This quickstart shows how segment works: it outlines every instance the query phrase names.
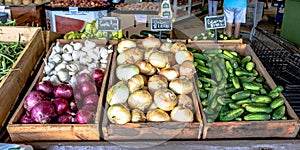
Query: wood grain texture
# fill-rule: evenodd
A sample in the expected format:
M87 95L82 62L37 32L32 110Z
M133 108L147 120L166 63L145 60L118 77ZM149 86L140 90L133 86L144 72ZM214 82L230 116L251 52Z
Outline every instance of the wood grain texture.
M45 18L46 18L44 6L42 5L35 5L33 6L12 6L10 7L11 13L11 17L16 20L18 26L24 26L29 25L27 26L32 26L32 23L34 23L34 26L45 27Z
M133 123L129 123L122 125L115 124L111 124L108 119L106 113L108 109L109 105L104 100L104 108L102 126L103 138L106 140L160 140L165 139L163 140L174 139L201 139L202 129L203 125L198 102L196 95L196 90L194 90L191 95L190 95L194 102L195 110L195 118L194 122L189 123L177 122L155 122ZM108 89L118 81L116 77L115 72L117 65L116 61L113 61L112 63L110 76L109 81ZM113 60L116 60L117 56L117 51L115 51L113 56ZM135 41L138 43L141 41Z
M86 140L84 141L91 140L100 140L100 126L99 126L102 108L102 100L105 93L102 91L105 91L108 78L112 54L109 54L108 59L108 65L103 79L103 83L101 87L101 92L99 98L95 120L93 123L89 124L21 124L18 122L20 118L25 111L23 106L24 102L24 98L14 114L8 124L7 129L13 142L18 142L41 141L77 141ZM43 74L43 69L46 64L42 64L41 68L39 70L38 74L35 78L28 91L26 94L27 96L37 83L42 80ZM101 40L95 40L97 46L104 46L106 42ZM59 39L60 44L63 45L72 41L70 40L65 40ZM54 42L46 55L47 59L51 53L52 48L55 44ZM73 42L79 42L79 41L83 42L83 40L76 40Z
M295 138L299 130L299 119L284 96L281 94L280 96L284 98L287 111L288 120L282 120L260 121L249 121L233 122L235 121L227 122L218 122L208 123L204 113L203 108L200 101L200 108L203 119L204 125L202 139L216 139L247 138ZM248 55L252 56L252 61L256 64L256 68L260 75L264 77L268 86L272 89L276 87L275 83L264 67L259 59L249 45L243 44L203 44L194 42L188 46L193 47L199 49L222 49L233 50L237 52L242 56Z
M42 31L40 28L18 27L14 28L10 27L0 27L0 31L1 41L10 42L17 42L20 34L22 42L26 45L24 49L17 59L13 65L11 70L7 74L0 84L0 120L1 128L8 118L7 118L11 110L16 103L18 97L26 83L28 78L30 77L32 72L35 68L39 59L40 59L44 52L45 48L45 44Z

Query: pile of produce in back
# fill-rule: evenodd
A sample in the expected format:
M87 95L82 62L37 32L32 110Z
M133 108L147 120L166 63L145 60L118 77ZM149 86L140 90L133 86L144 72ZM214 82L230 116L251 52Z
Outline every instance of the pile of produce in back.
M215 38L215 31L213 30L207 30L206 32L195 35L192 39L195 40L214 40ZM226 33L224 32L218 32L218 34L216 35L218 35L217 39L220 40L236 40L236 38L232 37L228 37Z
M284 104L284 98L279 96L283 89L282 85L272 89L265 83L265 79L261 76L255 68L255 64L252 60L251 56L241 56L236 52L229 50L204 50L201 52L195 52L198 51L192 48L194 59L194 64L196 67L198 78L198 86L200 98L202 100L202 104L208 122L220 121L265 120L272 120L287 119L286 112L286 108Z
M0 42L0 82L3 80L6 75L10 70L12 67L14 63L22 52L24 48L19 42ZM13 71L17 71L18 69L19 68L14 68L15 70Z
M193 63L193 56L191 52L187 51L186 45L178 42L174 43L168 42L161 43L159 39L153 37L149 37L137 42L130 40L124 40L119 43L117 48L118 53L115 71L115 82L109 89L106 96L106 100L109 106L107 112L107 116L111 123L120 124L125 124L129 122L153 122L170 121L193 122L195 109L194 102L191 97L191 94L194 89L193 82L195 70Z
M106 69L108 55L113 51L104 47L98 46L93 42L89 41L85 41L84 44L78 42L62 45L58 42L52 47L50 56L45 61L45 66L43 69L44 76L41 82L37 84L33 90L27 95L24 102L25 114L21 117L20 122L23 123L79 123L81 124L90 123L94 121L97 110L101 86Z

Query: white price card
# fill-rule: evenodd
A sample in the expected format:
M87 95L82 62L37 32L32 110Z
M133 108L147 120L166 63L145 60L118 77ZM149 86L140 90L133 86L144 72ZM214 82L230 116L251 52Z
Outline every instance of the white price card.
M5 6L0 6L0 12L4 12L5 10Z
M136 22L143 23L147 23L147 15L143 14L135 14L135 18Z

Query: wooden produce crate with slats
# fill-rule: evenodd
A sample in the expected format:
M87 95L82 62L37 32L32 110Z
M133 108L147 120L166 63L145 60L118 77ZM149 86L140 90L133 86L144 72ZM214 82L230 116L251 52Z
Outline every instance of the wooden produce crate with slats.
M220 122L216 122L208 123L201 102L199 102L204 124L203 131L202 139L222 139L245 138L295 138L299 130L299 119L284 96L281 93L280 96L284 98L285 102L287 120L281 120L259 121L240 121ZM256 70L258 71L260 75L264 77L267 85L272 89L276 87L276 85L273 80L264 67L261 62L256 55L249 45L243 44L209 44L193 43L188 46L200 49L212 50L215 49L223 49L236 51L239 55L244 56L251 55L252 59L256 66Z
M23 106L25 98L30 92L38 82L40 82L43 76L43 69L46 64L43 63L38 73L25 96L10 121L7 127L8 131L13 142L38 141L65 141L100 140L100 130L99 132L100 126L100 117L102 109L102 101L106 87L107 80L109 75L109 71L112 54L109 54L108 59L107 68L106 68L104 77L102 82L101 89L94 122L87 124L56 124L52 123L46 124L20 124L19 120L25 111L24 106ZM95 43L99 46L105 46L106 42L105 40L96 40ZM72 41L70 40L65 40L59 39L60 44L63 45ZM46 58L51 54L52 48L55 44L52 44L52 46L47 53ZM81 40L74 40L75 43Z
M121 125L122 124L114 124L109 121L107 117L107 112L109 105L105 100L104 103L104 108L102 126L103 138L106 140L148 140L155 140L184 139L200 139L202 134L202 129L203 125L198 102L197 91L195 87L193 92L189 95L193 101L195 106L194 117L194 121L189 123L183 122L176 122L172 121L168 122L146 122L132 123L132 122ZM117 51L114 51L113 60L111 66L111 71L109 81L108 89L118 82L118 80L116 77L116 70L117 64L116 60L117 56ZM138 44L142 41L137 39L136 43ZM173 40L176 41L183 42L185 41L179 40ZM192 80L194 83L194 77Z
M8 117L12 110L27 81L37 66L37 64L45 52L45 43L43 35L41 28L33 27L26 27L17 26L13 27L0 27L0 42L17 42L20 38L20 43L24 45L24 48L17 59L14 63L11 70L5 76L0 83L0 129L4 127L4 125L9 118Z

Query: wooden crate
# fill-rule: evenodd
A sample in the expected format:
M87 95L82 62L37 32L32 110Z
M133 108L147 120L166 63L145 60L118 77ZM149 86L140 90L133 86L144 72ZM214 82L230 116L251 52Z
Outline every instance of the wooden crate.
M107 79L109 75L109 71L112 54L109 54L108 59L108 63L103 81L101 88L101 92L99 97L99 101L95 118L95 122L90 124L20 124L18 121L23 113L24 114L25 110L23 106L25 98L38 82L42 80L43 74L43 69L45 64L42 65L38 73L28 91L26 95L20 104L15 113L12 117L7 127L8 131L13 142L38 141L70 141L93 140L100 140L100 130L99 132L100 126L99 127L100 120L100 113L102 110L102 99L105 94L104 92L106 88ZM103 46L106 44L106 40L95 40L96 44ZM63 45L71 42L71 40L57 40ZM47 59L51 53L52 48L55 44L53 43L51 47L46 56ZM77 42L79 40L73 40Z
M215 139L246 138L295 138L299 130L299 119L290 105L285 98L285 103L287 112L288 120L282 120L260 121L243 121L239 122L235 121L227 122L218 122L208 123L204 112L202 107L201 102L199 102L204 124L202 139ZM267 85L271 88L277 87L273 80L264 67L261 62L256 55L249 45L243 44L208 44L194 43L189 46L200 49L225 49L237 51L240 55L244 56L248 55L252 56L252 61L255 62L257 71L263 76L266 80ZM279 95L284 98L283 94Z
M37 66L37 64L44 53L45 48L45 44L42 31L40 28L32 27L21 27L18 26L14 27L0 27L0 42L17 42L20 34L20 42L25 45L23 52L19 56L15 62L12 68L0 83L0 129L4 127L4 125L8 119L9 114L12 113L11 111L16 103L20 93L31 75L33 71ZM17 70L12 71L16 68Z
M243 39L237 39L235 40L219 40L216 42L213 40L194 40L193 42L201 44L243 44Z
M202 120L199 108L197 93L196 88L190 95L194 102L195 109L194 118L195 118L194 122L189 123L179 122L156 122L134 123L127 123L123 125L115 124L111 124L108 119L106 113L109 107L108 103L104 100L104 108L102 126L103 138L106 140L158 140L181 139L200 139L201 137L203 124L202 126ZM115 51L113 58L111 69L111 75L109 81L108 89L118 81L115 74L116 69L117 65L116 60L117 56L117 52ZM139 41L136 42L139 43Z

